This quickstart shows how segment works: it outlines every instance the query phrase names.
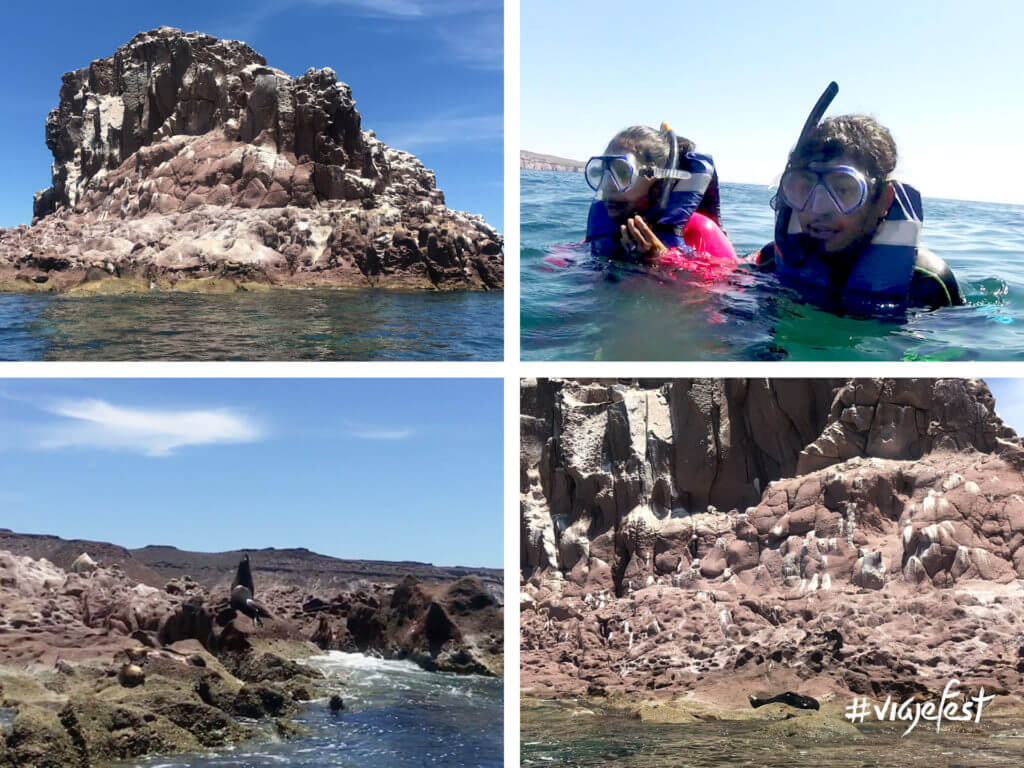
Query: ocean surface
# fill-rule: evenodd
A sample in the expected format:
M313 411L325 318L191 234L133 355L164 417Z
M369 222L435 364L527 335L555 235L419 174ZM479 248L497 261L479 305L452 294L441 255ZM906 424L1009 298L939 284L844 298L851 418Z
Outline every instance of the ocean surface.
M295 768L420 768L424 766L443 766L453 768L501 768L503 759L503 682L499 679L426 672L411 662L382 660L355 654L332 652L309 661L336 680L346 708L335 715L330 712L326 701L312 702L295 720L310 731L310 735L292 741L240 746L198 755L166 757L131 763L140 768L263 768L267 766L289 766Z
M774 277L743 270L727 280L711 282L687 273L656 273L637 267L595 262L581 242L592 195L581 174L521 170L521 356L529 360L1024 360L1024 206L926 199L922 243L946 260L954 271L968 305L934 311L911 311L904 322L839 317L797 302L780 291ZM725 183L721 189L722 223L741 257L771 241L773 226L770 187Z
M690 724L651 724L629 719L623 714L568 702L545 702L524 707L521 713L521 767L542 766L549 768L759 768L827 767L840 768L1017 768L1024 763L1024 732L1019 719L987 719L982 715L983 733L945 728L936 734L933 724L922 723L904 739L899 736L909 724L868 722L856 725L864 740L834 738L811 742L766 737L756 732L765 722L745 721L712 721Z
M282 360L457 360L490 361L503 359L503 294L499 292L403 293L386 291L317 289L210 295L165 292L98 297L75 297L53 294L0 294L0 361L50 360Z

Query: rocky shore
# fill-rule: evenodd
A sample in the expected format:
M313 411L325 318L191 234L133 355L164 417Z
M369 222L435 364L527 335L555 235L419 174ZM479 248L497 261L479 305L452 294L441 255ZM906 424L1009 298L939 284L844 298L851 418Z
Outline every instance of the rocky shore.
M587 696L635 709L638 719L705 717L710 710L751 710L750 697L769 697L788 691L819 700L833 722L854 694L878 700L937 697L951 678L972 694L982 687L1002 706L1019 705L1024 675L1024 446L996 414L994 399L983 381L958 379L526 381L521 389L521 689L527 697Z
M0 550L0 716L0 766L88 767L150 755L189 752L251 740L290 738L303 732L291 718L303 706L344 707L344 681L328 680L304 659L327 650L369 653L387 658L411 659L428 670L495 675L503 674L502 604L475 575L431 583L407 576L394 583L373 583L347 591L316 593L259 569L259 553L253 553L258 599L273 615L259 627L230 607L226 588L209 589L185 575L157 587L135 580L121 567L83 551L66 570L48 561Z
M585 164L582 162L564 158L521 150L520 155L520 169L530 170L568 172L583 172Z
M328 68L310 69L296 79L273 67L245 43L164 27L139 34L111 55L63 76L59 104L46 119L46 142L54 157L52 187L35 194L33 226L0 229L0 291L66 291L83 295L159 290L219 292L281 288L342 287L424 290L500 289L503 284L503 237L477 215L448 210L434 177L413 155L387 146L362 127L351 89Z

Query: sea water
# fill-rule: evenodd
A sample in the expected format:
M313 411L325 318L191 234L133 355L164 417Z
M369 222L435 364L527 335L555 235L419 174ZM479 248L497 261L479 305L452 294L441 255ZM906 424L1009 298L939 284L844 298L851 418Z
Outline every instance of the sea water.
M768 737L758 731L768 722L749 720L723 720L678 724L646 723L590 703L566 701L534 702L521 709L521 767L556 768L768 768L820 767L841 768L1016 768L1024 763L1024 733L1018 718L984 718L980 727L919 728L904 738L900 736L907 724L868 722L855 726L863 738L823 735L818 738Z
M581 242L592 195L581 174L521 171L521 355L527 360L1024 360L1024 206L926 199L922 243L947 261L957 277L967 305L933 311L914 310L901 322L835 316L794 300L780 290L774 276L743 270L730 279L708 282L690 274L655 274L645 268L595 261ZM722 222L740 256L752 253L772 239L771 187L723 183L721 189Z
M501 360L503 355L503 294L499 292L406 293L389 291L314 289L211 295L166 292L89 297L48 294L0 294L0 360L272 360Z
M203 754L154 758L129 764L147 768L236 768L279 765L300 768L419 768L423 766L443 766L453 768L501 768L503 759L503 687L501 679L427 672L409 661L387 661L357 654L332 652L308 661L324 672L342 697L346 707L338 713L331 713L326 700L309 703L295 719L310 734L290 741L240 745Z

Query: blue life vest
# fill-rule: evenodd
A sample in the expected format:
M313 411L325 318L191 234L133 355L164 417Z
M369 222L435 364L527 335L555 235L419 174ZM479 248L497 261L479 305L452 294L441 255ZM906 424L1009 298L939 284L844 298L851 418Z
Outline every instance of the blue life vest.
M644 213L644 218L667 248L684 248L683 232L690 218L700 205L715 173L713 161L710 155L690 152L681 158L677 169L690 173L689 179L664 179L662 183L672 185L666 205L662 208L659 200L657 205ZM586 241L590 243L592 255L619 258L628 256L620 241L620 222L613 220L603 202L594 200L589 208Z
M776 218L775 237L775 271L782 283L799 291L805 300L820 305L835 306L854 314L872 314L903 311L907 309L923 218L923 208L920 193L911 186L893 181L894 200L870 241L853 266L844 285L835 286L827 257L802 230L798 218L789 206L782 205Z

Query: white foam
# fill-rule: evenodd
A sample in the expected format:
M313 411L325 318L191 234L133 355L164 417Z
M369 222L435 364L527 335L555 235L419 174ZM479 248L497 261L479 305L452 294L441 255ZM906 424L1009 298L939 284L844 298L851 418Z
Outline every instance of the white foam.
M356 670L370 672L428 673L411 660L389 660L357 653L349 653L338 651L329 651L325 654L310 657L309 661L320 666L333 667L339 667L346 670Z

